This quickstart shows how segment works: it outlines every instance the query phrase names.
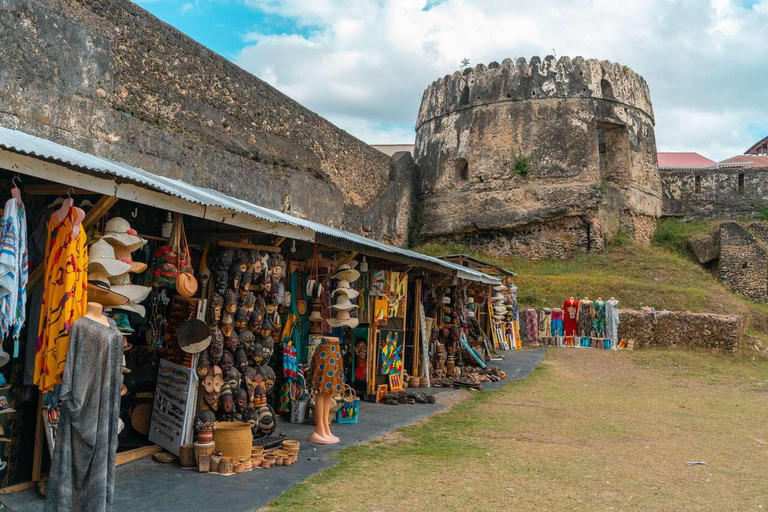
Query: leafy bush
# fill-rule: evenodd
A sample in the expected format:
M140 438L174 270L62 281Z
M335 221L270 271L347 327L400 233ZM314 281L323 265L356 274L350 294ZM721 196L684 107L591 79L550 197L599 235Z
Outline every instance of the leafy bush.
M528 157L520 153L515 157L513 167L515 172L523 178L527 178L530 173L530 166L529 162Z
M697 220L693 221L684 221L677 219L663 219L658 223L656 231L652 240L652 244L686 256L690 254L688 246L688 239L696 235L705 235L713 234L717 223Z

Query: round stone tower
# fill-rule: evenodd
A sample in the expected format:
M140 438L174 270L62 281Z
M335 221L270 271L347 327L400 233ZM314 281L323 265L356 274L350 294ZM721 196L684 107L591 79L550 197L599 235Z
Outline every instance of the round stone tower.
M433 82L424 92L416 127L415 159L419 168L421 239L461 242L497 255L519 255L534 259L546 257L566 257L576 252L600 250L622 230L638 241L649 241L661 210L661 190L657 162L653 113L648 86L643 78L627 67L605 61L549 57L505 61L459 71Z

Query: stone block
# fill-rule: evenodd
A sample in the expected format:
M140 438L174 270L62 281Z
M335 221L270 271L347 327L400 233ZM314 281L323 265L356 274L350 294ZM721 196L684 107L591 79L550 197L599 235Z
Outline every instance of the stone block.
M688 239L688 245L699 264L705 264L717 259L719 255L717 244L713 236L704 236L692 237Z

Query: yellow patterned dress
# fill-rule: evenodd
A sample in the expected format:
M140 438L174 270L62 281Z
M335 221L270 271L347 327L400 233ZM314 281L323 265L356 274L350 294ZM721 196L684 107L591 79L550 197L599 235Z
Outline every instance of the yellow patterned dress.
M73 228L76 221L77 211L73 206L63 220L59 221L52 215L47 224L49 234L45 252L43 281L44 287L42 307L35 358L34 383L44 392L52 391L55 385L60 384L69 346L69 336L72 325L85 313L87 302L87 274L88 260L85 229L80 229L77 237L73 237Z

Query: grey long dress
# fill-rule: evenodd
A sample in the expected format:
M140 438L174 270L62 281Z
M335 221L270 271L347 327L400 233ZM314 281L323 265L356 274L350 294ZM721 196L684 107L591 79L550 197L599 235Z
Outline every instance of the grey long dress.
M118 441L118 422L121 384L122 348L122 336L110 318L110 328L84 317L73 323L60 396L61 414L47 488L46 511L105 511L111 509L114 486L115 457Z

